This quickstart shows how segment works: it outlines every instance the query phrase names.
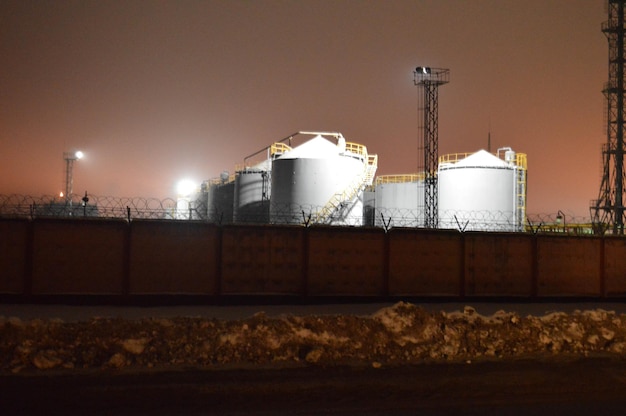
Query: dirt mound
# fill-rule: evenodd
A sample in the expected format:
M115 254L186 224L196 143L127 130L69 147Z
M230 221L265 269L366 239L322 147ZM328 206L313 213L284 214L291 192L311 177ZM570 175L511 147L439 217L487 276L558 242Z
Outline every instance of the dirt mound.
M0 373L57 369L133 369L190 367L207 369L228 366L356 365L379 366L433 362L512 359L521 358L580 357L605 354L617 356L626 353L626 316L603 310L577 311L571 314L555 313L540 317L525 317L502 311L484 317L470 307L455 313L432 313L412 304L399 303L368 316L285 316L271 319L261 312L247 319L230 321L200 318L149 319L133 320L95 318L85 322L69 323L57 320L23 320L0 317Z

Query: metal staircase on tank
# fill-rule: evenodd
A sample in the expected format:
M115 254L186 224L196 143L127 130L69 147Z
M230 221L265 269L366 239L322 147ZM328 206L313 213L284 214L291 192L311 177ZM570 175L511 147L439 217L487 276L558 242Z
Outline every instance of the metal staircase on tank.
M332 223L334 219L341 216L347 208L351 206L350 202L352 201L369 186L371 186L373 182L377 168L378 155L368 155L366 147L362 145L348 142L346 145L346 152L362 155L365 161L363 171L341 192L335 193L329 200L323 208L314 215L311 222L321 224L328 224Z
M516 213L516 231L522 231L525 229L526 211L526 191L527 154L516 153L516 159L515 163L516 167L515 171L516 173Z

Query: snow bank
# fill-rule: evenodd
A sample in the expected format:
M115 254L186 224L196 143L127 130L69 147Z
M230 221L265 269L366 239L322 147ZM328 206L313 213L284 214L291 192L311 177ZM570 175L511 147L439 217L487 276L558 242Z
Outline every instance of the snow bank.
M571 314L553 313L539 317L522 317L515 313L499 311L490 316L480 315L474 308L467 306L461 311L450 313L431 313L415 305L401 302L391 307L384 308L369 316L284 316L271 319L262 312L247 319L230 321L204 318L145 319L135 320L95 318L84 322L68 323L57 320L24 320L0 317L0 373L57 369L65 370L104 368L118 369L171 368L222 368L226 366L356 365L371 365L375 367L430 362L530 358L583 357L596 354L623 355L626 351L626 316L603 310L577 311Z

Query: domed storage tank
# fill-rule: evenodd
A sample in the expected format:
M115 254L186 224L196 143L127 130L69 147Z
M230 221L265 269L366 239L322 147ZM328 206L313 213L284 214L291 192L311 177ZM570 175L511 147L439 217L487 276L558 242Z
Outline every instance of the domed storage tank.
M424 173L420 174L392 175L377 176L375 183L375 225L389 227L415 227L422 226L424 222L424 214L423 210L424 200Z
M363 210L362 191L368 179L369 160L365 146L348 143L339 135L336 145L320 135L313 138L278 157L272 163L271 186L270 219L272 223L294 224L311 223L321 223L339 225L362 225Z
M487 231L523 231L524 227L526 199L526 155L513 152L510 148L498 149L497 156L482 149L474 154L457 154L442 156L439 161L438 175L439 199L438 204L439 228ZM501 157L501 150L505 150L504 161Z

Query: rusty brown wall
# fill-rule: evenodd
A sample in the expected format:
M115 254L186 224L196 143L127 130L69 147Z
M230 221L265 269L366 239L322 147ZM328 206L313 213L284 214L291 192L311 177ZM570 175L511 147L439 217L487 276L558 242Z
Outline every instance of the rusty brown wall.
M123 290L124 256L125 250L124 241L126 222L106 220L90 220L84 219L72 221L55 219L45 219L33 221L32 277L32 294L121 294Z
M34 220L0 219L0 294L52 295L75 294L191 294L200 295L269 294L319 296L496 296L547 297L553 296L626 297L626 237L593 237L467 232L414 229L393 229L386 233L382 229L321 227L232 225L223 227L196 221L135 220L130 223L120 220L39 218Z
M580 238L561 236L537 235L537 244L538 296L600 296L602 292L601 278L602 262L602 238L588 237Z
M465 294L469 296L475 295L480 296L531 296L532 292L533 258L533 236L528 234L505 234L495 233L491 234L471 232L464 234L465 248Z
M25 288L25 277L27 273L28 238L30 227L29 220L0 220L0 293L13 294L19 294L24 292Z
M626 239L617 237L608 237L604 239L604 264L605 294L608 296L626 296Z
M462 234L458 232L405 229L393 229L388 233L389 243L389 295L410 295L425 296L434 295L459 296L462 287L463 258Z
M223 226L221 257L222 261L221 276L221 294L303 294L304 248L304 228L296 226L234 226Z
M201 222L186 221L134 220L130 226L129 294L215 294L218 268L218 252L220 241L220 231L217 226Z
M385 293L384 281L385 267L385 235L383 229L362 228L312 227L307 229L308 244L307 294L312 296L323 295L338 295L379 296Z

